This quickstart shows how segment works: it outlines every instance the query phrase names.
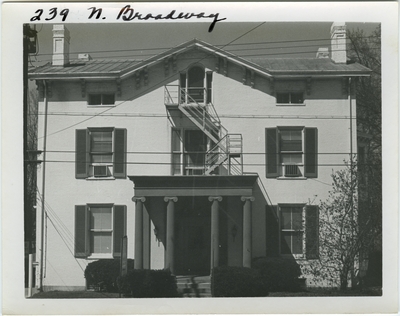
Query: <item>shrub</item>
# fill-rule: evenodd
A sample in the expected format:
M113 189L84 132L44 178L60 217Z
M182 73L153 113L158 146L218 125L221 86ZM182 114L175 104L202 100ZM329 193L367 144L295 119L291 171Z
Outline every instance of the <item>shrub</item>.
M119 279L119 284L121 291L125 297L146 298L174 297L178 297L176 278L167 270L132 270L125 276Z
M267 296L268 292L265 287L261 279L259 272L253 269L241 267L217 267L213 269L212 278L213 297L254 297Z
M276 257L267 258L263 257L254 260L252 265L254 269L258 270L266 287L269 292L274 292L285 291L294 292L300 290L300 282L299 278L301 274L301 271L299 266L295 260Z
M92 262L88 264L85 270L84 275L87 281L87 287L94 287L95 290L101 291L114 292L118 292L117 279L120 273L120 259L100 259L100 260ZM134 266L134 259L128 259L128 271L133 270Z

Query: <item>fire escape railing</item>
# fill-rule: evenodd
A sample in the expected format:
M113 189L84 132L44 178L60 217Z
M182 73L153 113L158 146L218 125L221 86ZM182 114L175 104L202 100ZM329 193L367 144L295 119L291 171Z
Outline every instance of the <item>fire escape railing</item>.
M222 173L221 166L227 174L241 175L243 171L242 142L242 134L228 134L227 130L221 123L221 121L211 101L208 100L207 89L200 87L182 88L178 85L167 85L164 91L164 103L168 106L176 106L200 129L215 143L214 147L205 153L205 175L218 174Z

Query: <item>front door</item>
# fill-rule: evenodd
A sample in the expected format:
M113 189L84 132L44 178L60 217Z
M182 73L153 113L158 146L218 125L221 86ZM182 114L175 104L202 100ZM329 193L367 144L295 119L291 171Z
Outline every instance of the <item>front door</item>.
M211 231L210 216L195 216L187 216L177 219L177 228L176 235L177 247L175 256L176 266L176 273L180 275L209 275L210 271L210 263Z

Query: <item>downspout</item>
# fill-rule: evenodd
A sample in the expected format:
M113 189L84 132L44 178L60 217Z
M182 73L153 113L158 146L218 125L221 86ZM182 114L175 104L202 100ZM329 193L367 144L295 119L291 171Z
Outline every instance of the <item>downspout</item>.
M47 89L47 85L46 80L43 80L44 88L44 103L45 107L44 120L44 125L43 148L43 153L42 176L42 194L41 203L42 201L41 210L41 224L40 257L40 263L39 286L39 290L43 292L43 286L44 264L44 248L45 230L44 226L45 212L45 177L46 165L46 161L47 129L47 120L48 104Z
M351 222L351 229L352 241L354 244L354 228L355 230L354 223L354 215L353 194L354 194L353 189L354 182L353 165L353 129L352 98L351 96L352 92L351 87L352 83L352 79L353 78L349 77L349 95L350 117L350 171L350 192ZM355 263L354 258L356 257L353 257L351 262L352 262L350 269L351 287L354 288L355 286L355 266L354 268Z

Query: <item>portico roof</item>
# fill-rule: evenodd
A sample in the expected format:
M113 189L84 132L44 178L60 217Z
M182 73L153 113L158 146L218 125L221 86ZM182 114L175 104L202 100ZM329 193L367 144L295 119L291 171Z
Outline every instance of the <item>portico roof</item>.
M134 195L138 197L165 196L248 196L252 195L254 183L257 181L258 175L247 175L235 176L229 175L231 176L129 176L129 179L134 182Z

